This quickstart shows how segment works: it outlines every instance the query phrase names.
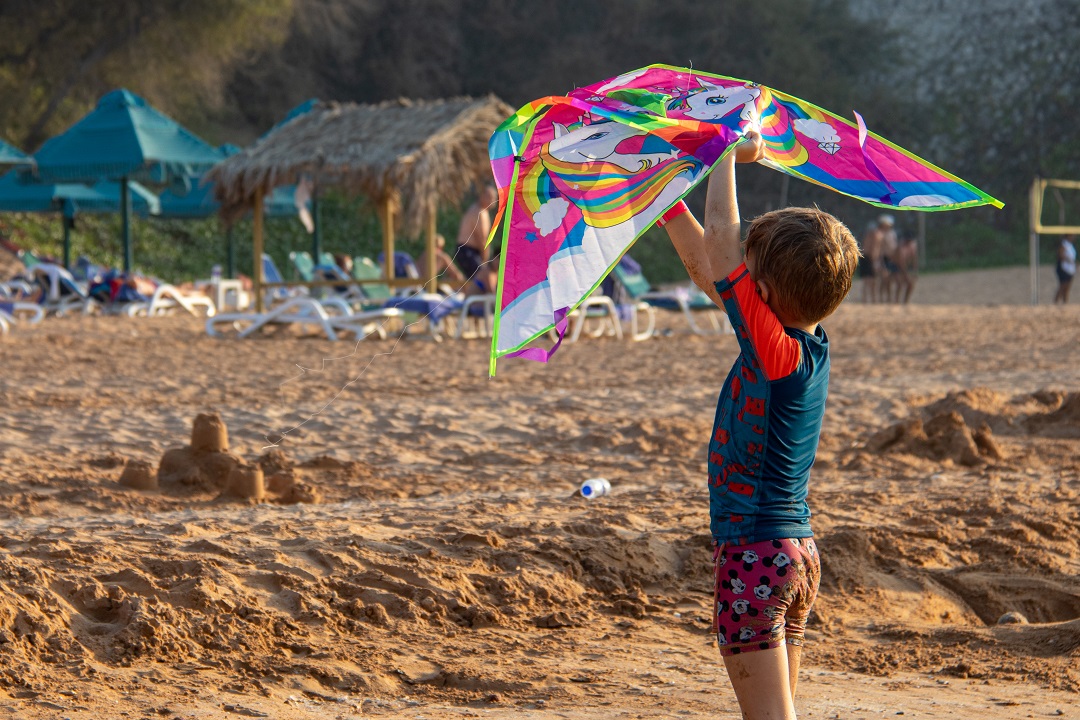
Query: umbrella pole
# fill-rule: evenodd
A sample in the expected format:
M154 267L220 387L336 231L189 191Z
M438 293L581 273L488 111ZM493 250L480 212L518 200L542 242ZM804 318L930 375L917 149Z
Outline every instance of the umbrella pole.
M230 279L235 279L236 276L235 271L235 245L233 233L233 225L229 225L226 229L226 243L227 247L226 260L226 276Z
M62 216L63 228L63 265L65 269L70 270L71 266L71 261L70 257L71 251L71 230L74 223L74 217Z
M254 198L253 219L253 292L255 296L255 307L256 313L262 313L264 309L263 286L263 267L262 258L264 242L263 233L263 218L264 200L262 190L257 190Z
M123 269L125 274L131 273L133 264L133 256L131 244L130 219L130 193L128 183L128 179L125 175L121 180L122 241L123 257Z
M312 206L313 228L313 241L312 250L314 263L319 266L322 252L321 223L321 210L317 193L313 191L311 202Z

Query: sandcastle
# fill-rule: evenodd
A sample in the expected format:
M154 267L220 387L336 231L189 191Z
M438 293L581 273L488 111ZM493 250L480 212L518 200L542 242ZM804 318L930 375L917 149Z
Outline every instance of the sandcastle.
M219 497L255 501L269 500L282 503L314 503L320 500L319 492L309 483L297 478L293 464L280 449L273 448L251 464L229 451L229 437L227 425L217 413L204 413L197 416L193 422L190 445L170 448L163 455L155 472L151 464L141 460L131 460L126 463L119 482L122 486L139 490L160 490L172 494L217 492Z
M258 466L250 466L245 463L234 467L230 474L226 493L234 497L258 500L264 499L266 495L263 470Z
M126 463L119 480L121 485L135 489L142 490L154 490L158 488L158 481L150 463L145 461L137 460L131 460Z
M225 423L216 413L198 415L193 422L191 444L187 447L173 448L166 451L162 457L158 469L158 482L163 486L181 486L208 491L213 490L223 491L227 489L232 471L243 461L228 452L228 432Z

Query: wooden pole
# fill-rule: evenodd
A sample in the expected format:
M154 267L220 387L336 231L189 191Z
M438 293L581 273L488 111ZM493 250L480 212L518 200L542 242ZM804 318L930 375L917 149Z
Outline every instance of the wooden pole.
M253 291L255 295L255 308L257 313L262 313L264 309L264 302L262 288L263 272L262 259L264 244L263 229L263 214L264 206L262 189L256 191L253 213Z
M1030 283L1031 289L1031 304L1036 306L1039 302L1039 247L1040 243L1039 230L1042 212L1042 198L1044 187L1042 180L1037 175L1033 181L1029 195L1029 225L1030 229L1029 242Z
M436 208L434 202L429 209L426 232L426 247L424 275L427 278L426 287L427 292L434 293L438 291L437 265L436 258L437 247L436 238L437 233L436 228Z
M388 281L393 280L395 276L394 269L395 264L394 259L394 210L392 198L388 197L383 200L381 209L383 237L384 275Z

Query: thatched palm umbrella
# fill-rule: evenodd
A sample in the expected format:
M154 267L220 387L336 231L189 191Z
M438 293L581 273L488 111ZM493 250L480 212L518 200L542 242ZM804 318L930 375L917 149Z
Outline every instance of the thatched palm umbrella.
M460 203L471 187L491 180L486 146L493 131L514 110L493 96L429 101L400 100L373 105L321 103L271 132L252 146L213 168L206 177L213 182L226 219L233 219L249 208L255 208L255 259L262 254L262 199L276 186L296 184L308 176L316 187L337 186L349 194L366 196L380 208L385 258L393 258L395 224L411 235L425 230L430 265L425 269L430 289L435 287L434 253L436 212L440 205ZM257 303L261 298L261 275L259 263L254 264ZM386 281L394 283L392 262L386 263Z

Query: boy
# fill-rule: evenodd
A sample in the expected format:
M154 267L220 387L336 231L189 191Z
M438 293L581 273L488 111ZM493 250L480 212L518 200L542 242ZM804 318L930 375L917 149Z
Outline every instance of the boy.
M734 162L755 162L762 156L761 137L752 132L711 172L703 229L680 202L661 219L692 280L728 313L742 349L721 391L709 452L710 511L716 568L715 615L719 647L745 719L793 720L795 691L805 625L820 580L820 564L809 521L807 485L819 438L829 378L828 338L818 322L832 313L849 292L860 255L856 242L844 224L818 209L788 208L764 214L751 223L745 243L745 263L740 253L740 228L735 186Z

